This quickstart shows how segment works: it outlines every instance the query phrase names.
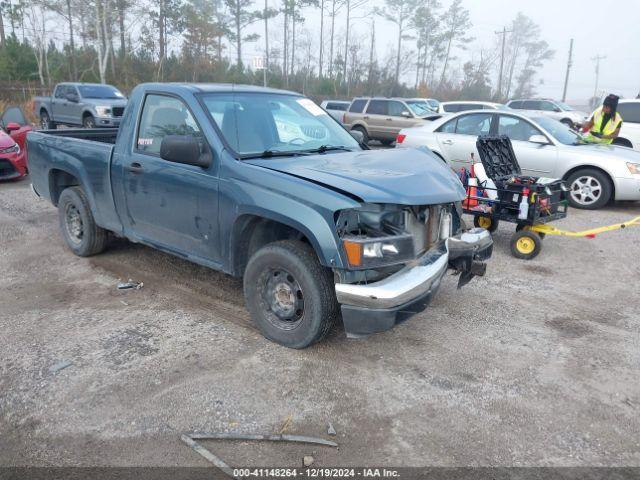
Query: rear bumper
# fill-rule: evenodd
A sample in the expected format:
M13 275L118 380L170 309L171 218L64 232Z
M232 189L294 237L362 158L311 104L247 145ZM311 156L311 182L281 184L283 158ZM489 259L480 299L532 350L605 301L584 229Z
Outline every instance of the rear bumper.
M437 291L448 268L453 268L461 272L459 287L466 283L475 275L483 275L485 268L483 261L491 256L493 243L490 235L485 229L474 229L468 232L450 238L425 254L415 262L383 280L366 285L352 284L336 284L336 295L341 307L343 320L347 336L356 337L387 330L426 308Z

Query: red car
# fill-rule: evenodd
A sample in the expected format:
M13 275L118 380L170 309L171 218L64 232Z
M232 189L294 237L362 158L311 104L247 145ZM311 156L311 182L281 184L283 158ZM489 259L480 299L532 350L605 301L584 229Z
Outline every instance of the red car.
M10 107L4 112L0 118L0 153L0 180L11 180L21 178L27 174L27 163L26 140L27 133L32 130L23 113L19 107Z

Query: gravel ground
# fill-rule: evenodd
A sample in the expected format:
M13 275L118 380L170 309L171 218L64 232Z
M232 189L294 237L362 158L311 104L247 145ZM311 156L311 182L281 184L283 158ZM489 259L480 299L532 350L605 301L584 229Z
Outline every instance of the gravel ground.
M300 465L303 455L314 455L315 465L474 466L513 466L640 465L640 317L638 306L640 270L640 229L613 232L593 240L547 237L542 255L530 262L516 260L509 255L509 237L515 227L503 224L495 235L494 255L486 275L457 292L455 277L447 277L431 308L391 331L359 340L347 340L339 327L324 343L302 351L287 350L264 339L252 325L243 304L241 282L146 247L115 240L106 253L89 259L75 257L65 247L58 231L56 209L31 195L27 181L0 185L0 439L0 465L208 465L178 440L184 431L278 432L287 417L292 416L287 433L326 436L328 421L335 427L340 448L222 442L209 446L231 465ZM599 212L574 211L559 225L573 230L621 221L640 214L640 203L612 205ZM145 282L142 290L120 291L115 288L119 278Z

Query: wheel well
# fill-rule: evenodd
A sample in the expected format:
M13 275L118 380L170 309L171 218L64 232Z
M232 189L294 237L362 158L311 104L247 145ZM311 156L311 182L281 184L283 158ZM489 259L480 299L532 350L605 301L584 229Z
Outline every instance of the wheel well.
M633 145L631 141L626 138L622 137L617 137L617 138L613 140L612 144L616 145L623 146L630 148L633 148Z
M365 125L358 123L359 124L354 124L351 128L351 130L357 129L361 129L365 131L366 132L368 131Z
M559 121L562 123L568 123L573 124L573 121L571 119L567 118L564 118Z
M310 244L308 238L300 231L286 224L254 215L244 215L236 221L234 228L233 242L231 254L233 268L232 273L238 276L242 276L249 260L254 253L267 244L286 239L299 240L304 242Z
M48 115L48 110L47 112L46 108L42 107L40 110L39 114L40 113L41 116L44 112L45 113Z
M439 153L437 151L431 150L433 154L434 154L442 160L445 164L447 163L443 156Z
M594 170L598 171L604 175L606 179L608 179L612 192L611 197L612 201L615 197L615 185L611 176L611 175L601 168L595 166L585 165L583 166L577 166L566 172L562 179L566 181L574 172L581 170Z
M84 111L82 115L83 120L84 119L88 117L93 117L93 116L92 112L88 111Z
M63 190L71 186L79 186L80 184L79 180L74 176L62 170L54 169L49 172L49 190L52 203L57 206L59 198Z

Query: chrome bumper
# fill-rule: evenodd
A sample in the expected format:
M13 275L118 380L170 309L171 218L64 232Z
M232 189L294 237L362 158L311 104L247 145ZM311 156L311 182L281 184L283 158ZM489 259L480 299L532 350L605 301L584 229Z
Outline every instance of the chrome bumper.
M472 259L479 253L485 251L493 245L489 232L483 229L473 229L469 231L448 239L438 247L429 251L412 264L408 265L401 270L386 278L377 282L365 285L339 283L335 285L337 299L340 304L366 308L383 309L390 309L404 305L425 295L439 285L440 280L449 265L450 261L464 257Z

